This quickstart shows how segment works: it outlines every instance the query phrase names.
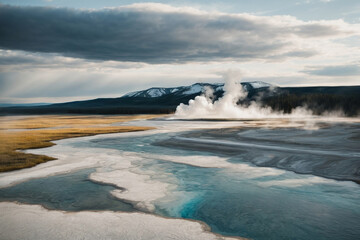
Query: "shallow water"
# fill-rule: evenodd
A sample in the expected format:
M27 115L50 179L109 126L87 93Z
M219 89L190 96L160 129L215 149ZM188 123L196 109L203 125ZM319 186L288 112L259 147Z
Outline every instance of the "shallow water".
M206 151L214 153L222 153L231 156L237 156L230 161L237 162L250 162L258 166L275 167L301 173L311 174L328 178L340 180L351 180L360 183L360 124L355 123L353 124L335 124L315 130L308 130L293 128L270 129L266 128L234 128L199 131L173 137L170 141L168 140L158 143L164 146L188 149L193 149Z
M0 188L0 201L16 201L21 203L34 204L40 204L48 209L52 209L70 211L95 210L129 211L130 212L135 211L131 204L120 201L110 194L110 191L116 189L112 186L95 183L88 179L89 174L95 170L92 169L86 169L72 173L62 174L54 176L50 176L45 178L35 179L24 182L8 188Z
M82 151L86 149L97 149L102 152L117 150L119 155L136 159L131 162L132 172L148 176L151 181L170 184L164 196L153 201L156 214L171 217L179 217L200 220L208 224L213 231L221 234L247 237L253 239L319 239L358 239L360 235L360 186L350 181L339 181L272 168L254 166L245 159L243 155L204 151L189 149L164 147L154 144L163 141L169 141L178 136L184 136L184 132L166 132L160 133L129 134L92 138L80 138L75 141L63 142ZM32 180L4 189L0 189L0 200L14 200L27 203L39 203L49 208L76 211L85 209L133 211L132 207L116 199L109 193L116 188L106 185L97 184L88 180L91 170L83 170L77 172ZM354 143L359 129L353 127L333 125L327 131L310 132L306 130L290 129L272 130L268 129L251 129L241 132L241 137L252 138L252 142L260 138L264 142L272 140L274 131L280 136L277 140L280 146L290 138L296 141L296 135L303 142L309 141L308 146L321 142L320 150L326 149L326 144L337 151L359 151ZM290 157L294 152L272 151L271 154ZM116 170L116 161L101 170L106 172ZM166 128L166 122L154 123ZM336 144L344 136L340 143L344 143L343 147ZM183 125L192 124L184 121ZM349 135L354 137L347 141ZM315 155L308 154L309 159ZM248 158L255 156L249 153ZM260 158L262 152L257 152ZM307 148L304 143L301 147Z
M198 201L190 205L186 205L181 212L183 217L201 220L206 222L217 232L230 235L239 235L255 239L355 239L360 233L358 226L360 219L360 213L358 205L360 198L351 192L346 196L342 186L306 186L294 188L278 187L263 187L256 184L260 179L249 181L244 180L235 173L228 174L222 172L210 174L205 178L199 174L193 178L201 182L206 182L208 191L203 189L203 183L198 186L204 193ZM350 231L345 231L346 227Z

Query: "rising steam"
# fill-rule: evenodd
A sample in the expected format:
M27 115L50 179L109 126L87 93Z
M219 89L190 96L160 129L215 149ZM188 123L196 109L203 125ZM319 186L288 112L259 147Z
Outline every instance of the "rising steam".
M291 114L286 114L279 112L273 111L271 107L263 107L254 101L249 105L245 106L236 104L238 101L246 98L248 93L242 86L239 81L240 79L239 75L233 72L229 72L224 77L225 81L223 97L214 102L212 100L213 90L210 88L205 89L205 93L203 95L195 97L195 99L189 101L188 105L180 104L177 108L175 114L176 118L236 118L236 119L243 118L262 118L295 117L307 117L312 116L312 112L304 107L299 107L293 110Z

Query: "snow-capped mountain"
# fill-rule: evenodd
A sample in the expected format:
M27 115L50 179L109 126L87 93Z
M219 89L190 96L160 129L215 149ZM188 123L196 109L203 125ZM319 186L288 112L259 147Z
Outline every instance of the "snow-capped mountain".
M174 113L179 103L188 104L190 100L203 93L209 87L213 89L213 96L212 100L216 100L223 96L224 92L224 84L197 83L190 86L185 86L170 88L151 88L146 90L129 93L121 97L113 98L102 98L80 101L60 103L41 106L32 106L0 107L1 114L51 114L55 113L88 114L153 114ZM248 92L247 96L238 104L248 104L253 101L257 101L276 110L285 112L302 105L306 105L312 110L320 114L325 111L334 111L342 108L347 116L357 116L360 112L360 86L316 87L277 87L264 82L257 81L255 82L243 82L242 85ZM324 99L324 93L328 96Z
M136 97L149 98L153 98L165 96L171 94L175 96L183 96L198 95L206 91L207 88L212 88L214 92L223 92L224 83L215 84L203 83L197 83L189 86L185 86L170 88L152 88L145 90L133 92L125 94L122 98L129 98ZM258 81L252 82L242 82L243 87L248 91L255 89L259 89L272 87L273 85L264 82Z

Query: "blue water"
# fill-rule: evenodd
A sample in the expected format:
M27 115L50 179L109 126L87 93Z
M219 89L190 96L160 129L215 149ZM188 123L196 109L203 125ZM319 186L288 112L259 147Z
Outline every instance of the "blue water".
M154 180L165 181L164 174L172 176L171 184L176 184L176 189L172 192L168 192L167 199L161 199L155 202L157 214L170 217L179 217L200 220L208 224L214 232L226 235L247 237L256 240L287 239L307 240L311 239L322 240L341 240L360 239L360 186L352 182L341 182L333 180L325 180L319 183L292 186L284 184L270 186L262 185L271 181L292 180L306 181L314 176L308 175L301 175L287 171L271 176L258 176L250 170L245 174L234 169L212 168L204 168L166 161L146 154L166 155L175 158L180 156L196 159L197 155L203 157L217 155L209 152L184 150L158 146L153 144L170 138L181 133L171 133L132 137L110 137L87 140L80 139L73 145L78 147L103 148L115 149L145 156L143 160L138 161L136 165L139 169L151 171L159 174L150 175ZM54 176L30 181L16 185L5 190L15 193L11 199L28 203L40 203L54 209L70 210L93 209L86 204L97 198L96 205L103 209L112 209L124 211L132 211L131 207L122 202L112 198L109 192L114 188L104 185L100 185L90 182L91 187L87 179L88 172L80 172L74 180L74 174ZM229 162L235 165L244 163L234 156L227 156ZM59 191L67 192L66 197L54 197ZM0 190L0 200L4 200L4 193ZM253 166L257 170L266 171L266 169ZM35 197L36 201L31 200L36 195L45 197ZM82 194L76 193L83 188ZM100 194L108 197L99 198ZM226 156L218 154L219 158ZM42 186L48 184L47 188Z
M103 184L94 183L88 179L89 174L95 171L92 169L86 169L72 173L62 174L54 176L50 176L45 178L34 179L6 188L0 188L0 201L15 201L28 204L40 204L49 209L71 211L94 210L103 210L124 211L131 212L135 211L131 204L118 200L109 193L117 188Z
M225 172L219 169L203 168L167 163L159 163L174 175L181 180L178 190L183 191L188 195L195 196L182 205L178 213L171 208L167 211L168 206L158 205L158 213L162 215L200 220L206 222L215 232L227 235L241 236L256 239L358 239L360 232L359 224L360 220L360 196L358 186L351 184L349 186L325 184L292 188L282 187L260 187L257 183L274 177L246 180L232 172ZM179 204L175 199L173 205Z
M216 233L246 237L253 239L302 239L306 240L311 239L325 240L334 239L358 239L360 235L360 186L351 182L339 182L332 180L328 182L295 187L279 186L264 187L260 183L275 180L297 179L301 180L311 178L311 175L301 175L286 171L282 174L277 176L271 176L249 179L238 173L215 168L203 168L190 166L182 164L148 160L144 166L155 171L170 173L179 180L177 190L182 191L184 195L193 196L185 202L181 199L173 201L173 206L158 204L157 209L158 214L174 217L180 217L205 221ZM197 152L155 146L150 143L168 139L170 135L160 134L158 135L127 139L107 139L97 142L97 146L137 152L145 152L178 156L205 155L215 155L211 153ZM241 162L238 158L234 157L227 160L235 164ZM181 205L178 210L174 212L174 205Z

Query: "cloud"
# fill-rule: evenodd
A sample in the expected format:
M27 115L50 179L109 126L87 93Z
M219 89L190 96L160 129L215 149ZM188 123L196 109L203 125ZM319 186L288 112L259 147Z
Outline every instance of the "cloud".
M200 72L195 69L192 72L169 65L147 65L140 69L134 68L129 68L119 69L106 66L106 63L99 63L99 68L94 65L77 68L53 68L45 69L39 68L0 72L0 102L11 102L15 99L19 99L20 102L26 102L32 99L38 99L32 102L48 102L51 100L40 100L44 98L55 98L50 102L62 98L62 101L78 100L79 98L88 99L102 97L119 97L126 93L158 86L159 87L171 87L194 84L194 80L207 82L211 81L216 82L217 76Z
M104 60L155 63L174 63L179 62L228 60L281 59L312 56L318 53L303 42L311 41L315 38L337 38L358 33L357 27L339 20L335 21L326 21L304 22L288 16L256 16L248 14L227 14L215 12L205 12L190 8L177 8L161 4L135 4L127 6L94 10L85 10L62 8L34 7L20 7L4 5L0 5L0 48L33 52L54 53L69 57L97 60Z
M339 65L319 66L312 66L308 67L303 71L302 72L312 75L323 76L359 76L360 78L360 65L356 64L351 64L349 65Z
M59 70L31 71L2 73L0 79L0 95L2 99L21 98L42 98L51 97L55 98L78 97L93 98L100 95L110 97L118 97L127 92L139 84L144 84L144 81L135 81L129 77L124 77L121 79L121 74L91 73L68 69L68 71Z
M111 70L115 69L119 70L124 69L141 68L147 65L145 63L131 62L104 61L94 60L89 60L76 58L66 57L57 54L49 53L36 53L13 50L0 50L0 71L5 72L18 71L41 69L82 69L86 68L95 70L104 69Z

